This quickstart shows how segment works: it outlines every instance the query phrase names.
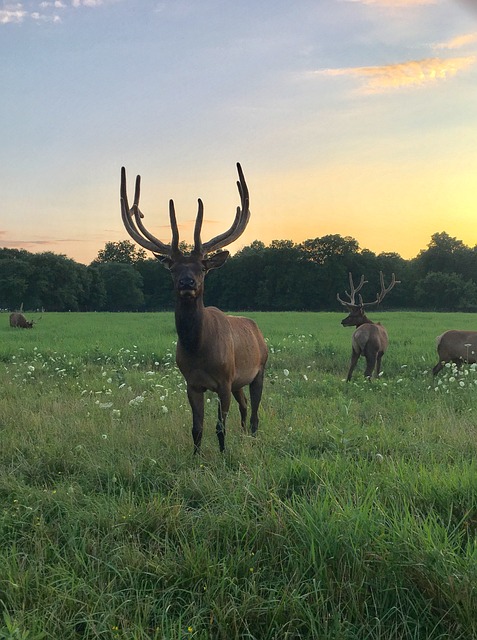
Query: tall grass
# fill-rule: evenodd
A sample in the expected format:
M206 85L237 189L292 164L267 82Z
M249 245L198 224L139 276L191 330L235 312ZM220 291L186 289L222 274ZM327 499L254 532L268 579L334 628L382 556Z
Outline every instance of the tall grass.
M434 337L447 328L474 328L475 316L454 314L376 313L390 331L390 348L383 360L384 376L370 383L363 379L364 362L357 366L352 383L345 384L352 333L338 325L343 314L253 314L267 338L270 350L258 438L240 432L238 411L234 406L229 417L226 455L219 454L215 433L216 399L208 393L202 456L192 457L191 418L183 380L174 364L175 333L172 314L45 314L32 331L9 329L6 315L0 317L0 373L0 638L17 639L258 639L468 639L477 636L477 473L476 450L477 370L473 366L457 371L448 368L434 381L430 372L436 360Z

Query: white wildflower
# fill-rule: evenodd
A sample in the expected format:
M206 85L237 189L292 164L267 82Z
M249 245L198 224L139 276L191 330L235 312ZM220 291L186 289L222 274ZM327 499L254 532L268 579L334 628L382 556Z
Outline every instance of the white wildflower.
M283 375L284 373L285 377L288 377L289 375L289 370L287 369L283 369Z

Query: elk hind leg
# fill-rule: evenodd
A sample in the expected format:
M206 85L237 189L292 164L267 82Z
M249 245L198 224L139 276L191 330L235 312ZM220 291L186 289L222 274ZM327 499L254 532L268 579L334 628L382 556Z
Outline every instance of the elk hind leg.
M375 374L376 372L376 377L379 377L381 370L381 363L384 352L380 351L381 352L378 352L376 360L376 369Z
M252 435L255 435L258 429L259 420L258 415L258 411L262 396L264 376L264 367L263 367L249 386L251 405L251 414L250 423Z
M352 375L360 356L360 352L356 352L353 348L352 352L350 365L346 380L347 382L351 381Z
M434 376L441 371L444 366L444 361L441 361L441 360L433 367L432 371L433 375Z
M241 424L242 430L246 430L247 405L247 400L242 388L237 389L232 391L232 392L238 404L241 418Z
M366 367L364 375L366 379L371 379L374 370L377 366L378 353L374 351L369 351L365 351Z

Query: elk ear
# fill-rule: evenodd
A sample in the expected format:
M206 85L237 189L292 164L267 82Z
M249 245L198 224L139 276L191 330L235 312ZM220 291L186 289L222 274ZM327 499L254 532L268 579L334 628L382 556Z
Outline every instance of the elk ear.
M163 266L169 270L170 270L173 263L173 260L168 256L163 256L158 254L154 254L156 258L160 261Z
M230 255L229 251L221 251L215 254L209 258L202 261L204 265L208 271L212 269L218 268L222 266Z

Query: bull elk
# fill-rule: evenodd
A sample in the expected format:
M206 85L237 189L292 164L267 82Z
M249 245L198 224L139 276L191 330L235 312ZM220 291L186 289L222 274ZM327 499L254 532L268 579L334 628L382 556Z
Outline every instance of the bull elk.
M179 235L173 201L169 200L169 214L172 233L171 244L164 244L146 229L142 221L143 215L139 209L140 187L140 175L136 179L134 202L130 209L127 197L125 168L121 169L121 182L120 195L122 220L129 235L142 247L152 252L171 273L175 294L175 322L178 338L176 350L176 362L186 381L188 398L192 412L192 434L195 454L199 451L202 438L204 415L204 394L207 389L218 394L218 418L216 428L220 451L225 451L225 426L232 394L238 403L242 429L246 429L247 401L242 387L249 385L251 408L250 430L254 436L258 427L258 409L261 400L265 365L268 357L268 349L262 334L254 321L244 317L228 316L217 308L204 306L204 279L209 270L221 267L229 256L229 251L218 251L240 237L247 225L250 215L248 190L240 164L237 164L239 179L237 183L241 202L232 225L227 231L204 243L200 240L203 217L203 203L199 198L194 233L194 246L189 256L179 249Z
M345 294L349 297L349 302L343 301L337 293L337 300L349 310L349 315L340 322L344 326L357 326L352 337L352 351L350 365L346 380L349 382L360 356L364 356L366 360L365 378L370 379L374 369L376 377L380 374L381 361L388 345L388 333L382 324L371 321L365 314L365 307L380 304L388 292L401 281L396 281L394 272L389 286L385 288L383 273L380 273L381 292L377 294L376 301L364 303L360 293L359 298L359 304L355 300L355 296L367 282L362 274L359 285L355 288L351 272L349 276L350 292Z
M34 320L28 321L22 313L18 312L10 313L9 319L10 327L19 328L33 328Z
M433 369L434 377L444 367L446 363L451 362L459 366L463 363L477 363L477 331L448 330L436 338L436 343L439 360Z

